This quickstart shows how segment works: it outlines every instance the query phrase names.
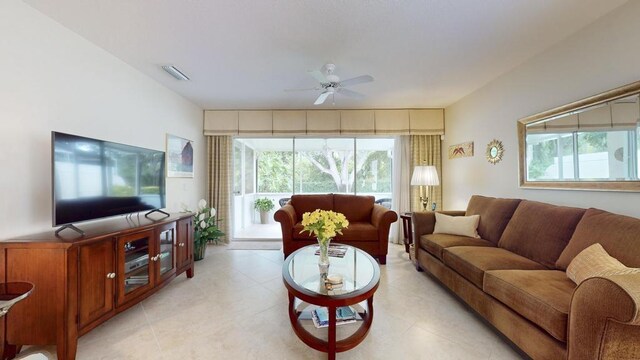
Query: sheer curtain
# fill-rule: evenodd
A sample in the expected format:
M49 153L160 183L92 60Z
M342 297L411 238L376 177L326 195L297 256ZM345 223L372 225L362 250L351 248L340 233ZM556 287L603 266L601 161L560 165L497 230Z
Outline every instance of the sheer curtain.
M207 188L208 203L217 210L218 226L225 235L220 239L224 242L228 244L230 236L230 221L231 217L230 206L231 180L232 142L231 136L207 136L208 177Z
M435 166L440 180L440 186L429 186L429 204L436 203L436 210L442 210L442 179L441 150L441 139L440 135L410 135L411 149L411 172L413 171L413 167L417 165L431 165ZM411 207L412 211L424 211L419 198L420 194L419 186L408 186L411 190ZM432 209L429 205L428 210Z
M395 138L393 166L393 193L392 208L397 210L399 215L411 211L411 203L410 180L412 168L411 157L410 136L399 136ZM402 221L400 218L390 227L390 242L395 243L402 243L404 236L402 226Z

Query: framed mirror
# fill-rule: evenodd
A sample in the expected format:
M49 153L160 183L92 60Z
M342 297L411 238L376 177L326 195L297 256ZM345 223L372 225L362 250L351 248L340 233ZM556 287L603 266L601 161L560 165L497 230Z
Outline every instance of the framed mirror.
M518 121L520 187L528 188L565 189L615 191L640 191L639 169L640 165L640 81L619 88L525 118Z
M504 147L501 141L494 139L487 146L486 150L486 154L487 161L494 165L501 161L503 157L504 151Z

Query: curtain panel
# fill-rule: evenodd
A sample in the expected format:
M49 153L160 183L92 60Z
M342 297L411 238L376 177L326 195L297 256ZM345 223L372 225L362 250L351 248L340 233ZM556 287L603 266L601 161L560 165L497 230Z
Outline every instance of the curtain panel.
M220 240L226 243L229 243L231 229L230 224L231 217L230 206L231 181L232 141L232 136L207 136L207 169L208 173L207 188L208 203L217 210L217 215L218 226L225 235Z
M410 181L413 167L411 161L410 136L406 135L397 136L395 141L393 167L394 165L393 176L393 200L392 209L397 209L398 215L411 211L411 190ZM399 244L403 243L404 235L402 224L402 219L400 219L391 225L390 234L390 242Z
M436 210L442 210L442 174L441 151L441 139L440 135L410 135L411 149L411 173L413 173L413 167L420 165L431 165L435 166L440 180L440 186L429 186L429 193L428 191L429 203L428 210L431 210L431 204L436 202ZM420 186L411 186L411 211L424 211L420 200Z

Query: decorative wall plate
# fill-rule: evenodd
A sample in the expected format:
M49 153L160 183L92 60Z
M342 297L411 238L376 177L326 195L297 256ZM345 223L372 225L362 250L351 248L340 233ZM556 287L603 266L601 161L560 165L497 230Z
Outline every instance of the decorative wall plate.
M504 151L504 147L501 141L494 139L487 145L486 152L486 157L488 161L494 165L502 160L503 155Z

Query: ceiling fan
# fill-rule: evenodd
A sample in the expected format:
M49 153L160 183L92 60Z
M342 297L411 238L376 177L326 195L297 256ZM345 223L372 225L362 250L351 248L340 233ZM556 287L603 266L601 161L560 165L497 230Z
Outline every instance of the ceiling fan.
M314 105L318 105L323 104L328 97L332 96L333 103L335 104L334 97L336 93L350 97L357 98L364 98L363 94L347 89L346 87L374 81L373 77L369 75L364 75L349 79L340 81L339 77L333 73L335 65L330 63L325 65L319 70L312 70L308 72L312 77L320 83L320 87L301 89L286 89L287 92L297 91L322 90L321 94L317 98L314 103Z

